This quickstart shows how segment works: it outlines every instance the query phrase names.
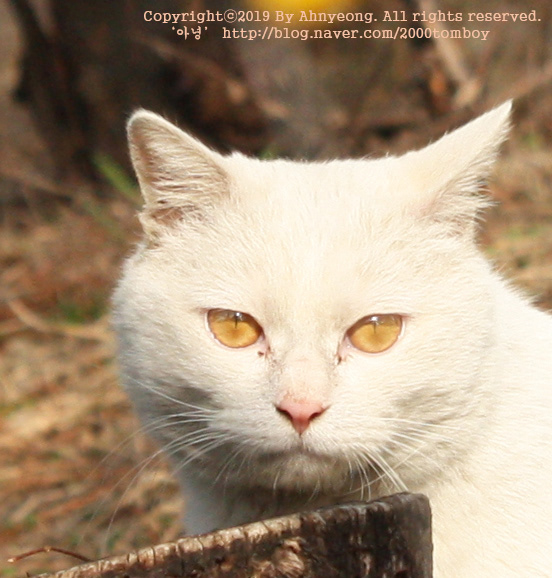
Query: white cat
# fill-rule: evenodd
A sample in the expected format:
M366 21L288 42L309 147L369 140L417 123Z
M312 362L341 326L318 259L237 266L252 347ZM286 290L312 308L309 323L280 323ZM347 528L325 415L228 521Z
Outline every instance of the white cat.
M537 310L494 271L474 242L478 216L488 202L478 194L509 128L509 102L419 151L377 160L348 160L319 163L256 160L239 155L220 156L154 113L138 111L129 122L130 151L146 204L140 217L146 238L126 264L114 301L123 381L143 421L171 457L186 497L186 527L195 533L318 506L374 497L405 490L427 494L432 503L436 578L552 577L552 318Z

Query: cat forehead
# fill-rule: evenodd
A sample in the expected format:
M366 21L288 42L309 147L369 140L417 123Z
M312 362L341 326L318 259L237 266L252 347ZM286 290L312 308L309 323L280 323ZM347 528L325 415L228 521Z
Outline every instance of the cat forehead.
M255 303L259 295L269 294L271 298L286 302L297 296L298 303L306 298L330 303L355 293L367 299L365 279L369 278L373 297L383 304L390 290L384 280L396 283L397 267L401 270L401 276L407 278L405 265L416 268L418 259L427 260L422 249L430 249L429 244L421 245L421 235L413 234L409 227L416 226L418 220L402 214L397 193L400 189L393 159L333 161L322 163L299 163L285 160L261 161L235 155L227 159L226 171L230 178L227 194L200 227L193 229L185 219L181 225L181 233L167 237L172 251L171 263L182 262L182 270L187 270L190 261L198 262L198 275L205 274L205 285L211 288L221 300L219 305L230 307L232 300ZM423 237L432 236L427 229Z
M253 246L263 242L265 251L271 251L271 242L292 252L310 251L313 256L333 246L338 249L366 246L371 232L379 228L394 214L397 218L403 213L399 192L406 193L406 186L397 185L398 180L386 161L334 161L323 163L292 162L283 160L263 161L233 156L225 169L229 177L226 199L222 199L221 210L214 212L213 217L222 229L233 229L231 236L237 235L249 241Z
M259 161L240 156L232 156L227 166L229 178L229 204L234 206L244 219L254 226L262 221L270 229L285 228L291 234L295 232L302 237L315 232L323 233L325 237L338 236L344 241L356 235L357 244L362 240L358 235L367 235L367 228L377 228L391 219L396 219L408 214L409 208L417 197L414 183L395 159L365 160L338 160L326 162L295 162L283 160Z
M392 193L391 186L398 176L396 159L392 158L369 160L335 160L324 162L296 162L283 159L265 161L248 158L241 155L234 155L227 160L226 170L232 177L232 184L246 197L263 199L267 193L275 194L285 201L301 199L315 205L323 201L352 201L354 197L367 199L374 203L383 195Z
M288 270L289 281L298 275L316 280L333 272L357 271L380 269L393 255L422 254L424 249L429 249L437 235L432 221L424 222L418 215L416 184L400 161L400 156L381 159L337 160L326 162L299 162L279 159L264 161L235 154L219 159L228 177L227 189L198 227L191 227L189 221L184 219L177 231L171 231L168 238L175 251L196 258L196 251L200 251L204 262L214 269L244 273L253 274L255 268L271 269L282 275Z

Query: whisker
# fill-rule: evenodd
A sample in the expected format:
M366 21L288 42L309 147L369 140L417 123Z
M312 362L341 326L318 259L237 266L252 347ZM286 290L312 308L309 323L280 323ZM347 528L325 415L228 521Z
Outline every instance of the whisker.
M195 409L199 411L203 412L207 415L208 413L212 414L216 414L217 412L215 409L198 406L189 403L179 399L172 396L167 393L162 389L151 384L147 384L138 380L134 378L130 378L136 385L149 391L161 397L178 405L188 408Z
M171 458L183 448L187 448L192 444L197 443L201 443L206 440L212 440L214 436L212 430L208 427L202 427L177 438L169 443L164 445L143 460L118 480L112 490L114 491L132 475L132 478L119 498L109 522L106 532L106 540L104 544L104 551L107 551L107 542L116 516L130 489L146 468L157 458L164 454ZM163 422L174 418L176 413L159 419L141 428L146 431L150 431L161 428L166 427ZM218 433L216 443L221 444L224 440L224 436ZM193 455L185 462L189 462L199 456ZM156 427L151 427L153 423Z
M437 423L429 422L422 422L414 420L395 417L390 417L380 416L377 421L384 422L388 422L400 424L404 424L418 426L422 429L425 430L433 428L450 430L454 432L462 431L460 427Z
M92 476L103 466L133 440L140 435L148 434L158 429L165 427L165 423L173 419L176 414L164 416L143 425L127 436L121 441L107 454L101 459L87 475L87 479ZM110 495L112 495L128 477L132 475L145 462L141 461L122 476L110 489L109 494L106 494L97 504L85 527L81 532L82 540L88 531L88 529L98 514L109 500ZM161 449L146 458L149 464L164 451ZM134 482L135 476L128 486L131 486ZM115 512L115 516L118 509L117 505Z

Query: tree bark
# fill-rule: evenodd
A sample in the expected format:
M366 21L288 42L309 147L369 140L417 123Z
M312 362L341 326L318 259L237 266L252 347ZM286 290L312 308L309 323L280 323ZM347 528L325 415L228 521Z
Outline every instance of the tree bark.
M165 578L169 577L200 578L432 578L431 514L427 497L411 494L398 494L368 503L353 503L254 523L199 536L186 537L174 542L150 547L125 555L100 560L39 578Z

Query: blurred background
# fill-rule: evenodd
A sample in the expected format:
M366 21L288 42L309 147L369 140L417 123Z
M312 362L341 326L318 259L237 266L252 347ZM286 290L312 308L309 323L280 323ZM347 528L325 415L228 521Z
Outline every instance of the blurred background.
M130 112L140 106L155 110L189 130L220 151L238 150L254 156L316 159L396 153L420 146L508 98L515 98L514 129L489 190L499 204L491 210L481 240L488 254L544 308L552 307L552 3L542 0L476 1L462 0L271 1L147 0L0 0L0 576L14 576L66 568L77 562L56 553L38 554L9 566L6 558L45 546L69 549L91 559L178 537L181 504L168 467L143 436L117 383L113 338L109 326L109 300L122 260L140 237L136 214L141 202L127 156L124 127ZM260 22L180 22L176 25L153 21L154 14L229 10L259 11ZM299 22L300 11L373 13L377 22ZM407 39L346 39L340 30L395 30L399 25L411 31ZM224 38L225 28L247 37L269 25L291 38L268 39ZM471 38L451 39L448 30L489 31L486 40ZM494 14L527 13L528 21L494 20ZM462 16L464 21L430 21L430 14L449 13ZM276 9L296 14L291 24L273 21ZM492 21L467 21L470 11L492 15ZM304 31L322 30L326 38L301 40ZM436 29L450 38L435 39L430 32ZM413 14L426 12L426 22L415 21ZM271 20L263 21L264 10L270 10Z

